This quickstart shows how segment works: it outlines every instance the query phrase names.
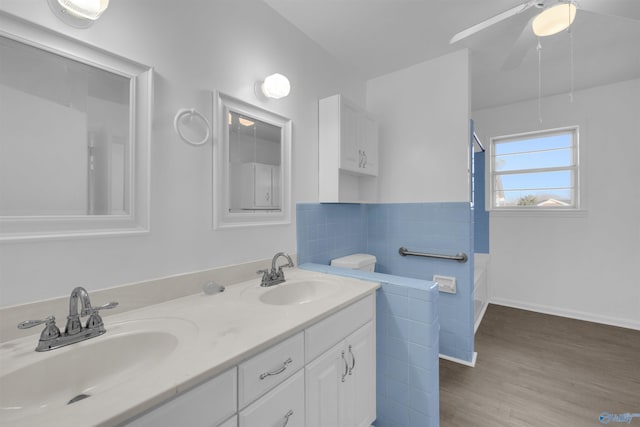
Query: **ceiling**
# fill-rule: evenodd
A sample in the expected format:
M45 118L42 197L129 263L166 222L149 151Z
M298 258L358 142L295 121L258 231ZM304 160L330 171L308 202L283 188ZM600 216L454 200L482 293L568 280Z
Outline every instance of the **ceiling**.
M524 2L524 0L263 0L272 8L327 51L367 80L464 48L470 50L472 101L472 110L536 98L538 94L538 55L534 40L521 63L515 68L503 70L503 65L519 35L528 22L540 10L532 8L473 35L453 45L449 45L450 38L458 32ZM574 73L571 79L571 46L569 33L565 31L542 39L541 79L543 96L570 92L572 79L575 90L640 77L640 0L582 0L592 2L614 2L629 19L596 14L579 9L572 27Z

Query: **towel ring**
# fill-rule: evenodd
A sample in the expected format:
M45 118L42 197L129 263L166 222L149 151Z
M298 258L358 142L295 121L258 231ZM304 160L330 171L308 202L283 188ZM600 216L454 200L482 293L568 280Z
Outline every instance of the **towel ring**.
M209 123L207 119L199 112L193 108L189 109L180 109L176 114L174 121L174 128L176 132L183 141L191 145L196 146L204 145L209 139L211 135L211 131ZM204 124L206 128L206 135L202 140L198 141L193 141L184 136L180 128L179 123L183 116L189 116L190 118L194 116L200 119Z

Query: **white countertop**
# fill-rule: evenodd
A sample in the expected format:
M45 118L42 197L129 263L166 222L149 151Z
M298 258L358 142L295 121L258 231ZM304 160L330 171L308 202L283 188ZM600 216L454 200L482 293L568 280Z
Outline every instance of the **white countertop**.
M373 292L379 287L379 283L296 269L284 270L288 282L311 280L329 280L340 284L339 291L309 303L286 305L268 305L259 300L260 295L276 287L264 288L259 286L259 279L228 286L225 292L213 295L197 294L111 316L105 319L106 334L86 341L50 351L40 353L33 351L38 341L40 327L35 335L0 344L0 388L2 393L10 395L12 391L3 388L2 377L20 369L33 369L40 360L59 355L72 357L75 349L103 340L134 323L143 329L155 322L169 325L181 339L178 349L166 357L158 356L158 360L128 374L126 381L95 392L91 397L68 405L53 405L35 410L33 415L8 422L5 409L0 410L0 423L4 426L112 426L131 418L212 377ZM109 357L105 356L104 360L80 360L76 363L109 364ZM39 384L35 383L27 386L37 390ZM74 397L76 390L68 398Z

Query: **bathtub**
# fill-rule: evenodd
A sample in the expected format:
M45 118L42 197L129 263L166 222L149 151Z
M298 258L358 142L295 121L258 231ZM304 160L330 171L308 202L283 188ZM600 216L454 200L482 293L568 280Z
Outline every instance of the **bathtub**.
M476 332L488 305L488 268L490 259L490 255L485 253L475 253L474 256L474 333Z

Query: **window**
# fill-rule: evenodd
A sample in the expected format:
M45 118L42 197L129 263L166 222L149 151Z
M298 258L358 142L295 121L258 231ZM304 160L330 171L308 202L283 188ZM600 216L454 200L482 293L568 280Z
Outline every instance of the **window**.
M492 138L491 143L490 183L491 205L492 210L579 210L579 182L578 127L573 127Z

